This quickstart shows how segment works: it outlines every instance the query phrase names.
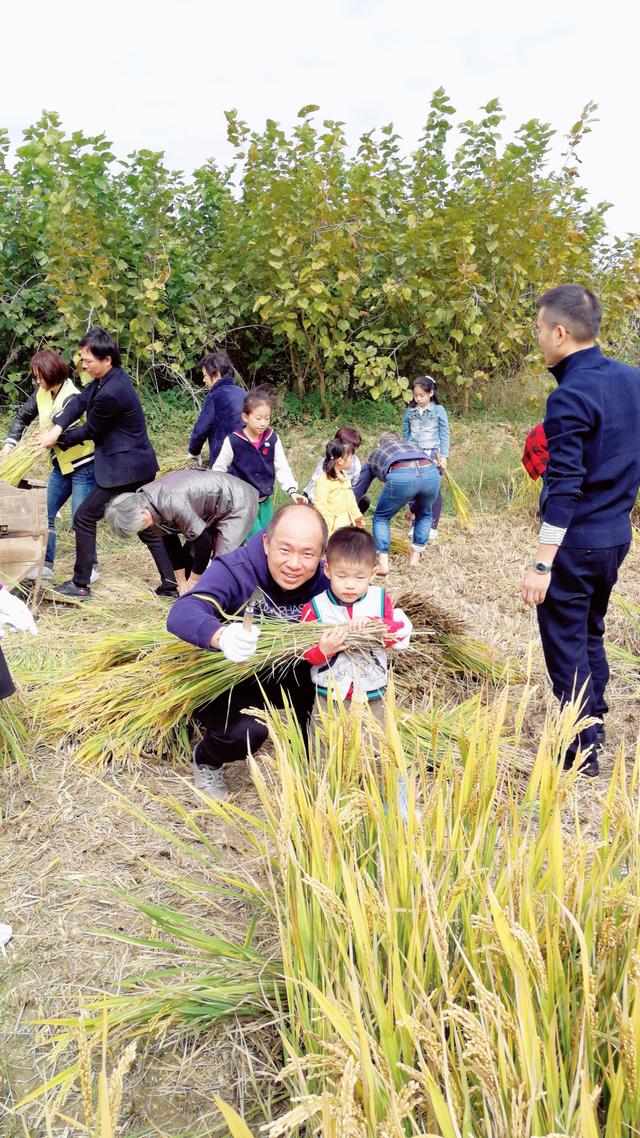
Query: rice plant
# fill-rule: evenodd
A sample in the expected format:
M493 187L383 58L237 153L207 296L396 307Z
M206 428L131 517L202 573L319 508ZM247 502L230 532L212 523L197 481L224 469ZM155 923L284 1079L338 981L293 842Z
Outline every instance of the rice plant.
M518 746L525 701L507 723L507 692L488 703L479 700L441 737L439 708L430 727L412 735L408 719L399 731L392 695L384 733L364 708L333 709L307 755L292 713L268 717L274 756L250 763L261 810L252 814L231 802L202 805L235 829L235 843L247 851L247 872L227 873L212 860L212 879L253 910L245 941L231 946L173 909L144 909L163 935L143 941L167 952L185 944L183 969L153 972L133 989L99 1001L86 1029L98 1033L105 1013L118 1044L181 1022L184 1030L208 1030L242 1006L248 1015L275 1016L282 1040L283 1064L276 1077L289 1095L289 1109L266 1130L269 1135L427 1135L531 1138L544 1135L627 1136L640 1125L640 856L637 758L628 766L619 754L610 785L602 797L602 822L594 841L576 808L576 775L564 775L556 762L581 724L570 705L547 722L526 781L510 759ZM178 802L198 861L209 857L206 833ZM73 1039L74 1021L58 1021L58 1049ZM231 1133L243 1133L232 1113L227 1113ZM248 984L244 1003L233 983ZM216 993L208 1008L203 992Z

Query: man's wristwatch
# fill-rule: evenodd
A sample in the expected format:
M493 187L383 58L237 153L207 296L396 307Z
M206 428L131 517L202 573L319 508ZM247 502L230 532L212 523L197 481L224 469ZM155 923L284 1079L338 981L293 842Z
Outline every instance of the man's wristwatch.
M538 574L546 574L550 573L552 569L552 565L539 561L532 561L528 563L527 568L531 568L535 570Z

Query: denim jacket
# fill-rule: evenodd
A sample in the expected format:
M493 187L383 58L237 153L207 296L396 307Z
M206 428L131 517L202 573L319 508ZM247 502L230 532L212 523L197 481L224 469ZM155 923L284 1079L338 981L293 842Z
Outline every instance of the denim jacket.
M403 422L403 439L409 440L421 449L428 451L437 449L444 458L449 455L450 435L447 412L442 405L431 402L423 412L416 406L410 406L406 411Z

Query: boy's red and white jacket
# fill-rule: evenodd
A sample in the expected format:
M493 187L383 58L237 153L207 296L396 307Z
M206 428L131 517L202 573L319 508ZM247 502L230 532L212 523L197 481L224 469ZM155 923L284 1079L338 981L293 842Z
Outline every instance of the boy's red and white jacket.
M342 651L327 659L316 644L303 655L312 666L311 675L318 692L326 696L328 688L343 699L350 699L357 691L367 699L381 698L386 690L388 671L387 653L383 647L379 649ZM324 625L336 625L363 617L382 620L386 626L389 634L385 646L398 649L407 648L412 630L411 622L402 610L393 608L391 599L380 586L371 585L363 596L350 605L338 600L330 589L313 598L302 610L301 621L308 622L317 621Z

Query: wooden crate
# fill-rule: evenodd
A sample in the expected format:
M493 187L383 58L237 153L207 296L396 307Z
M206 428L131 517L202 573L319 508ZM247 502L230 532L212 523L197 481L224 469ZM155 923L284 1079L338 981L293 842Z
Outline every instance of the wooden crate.
M0 481L0 583L10 587L24 578L31 570L42 568L48 533L46 502L46 489L20 489Z

